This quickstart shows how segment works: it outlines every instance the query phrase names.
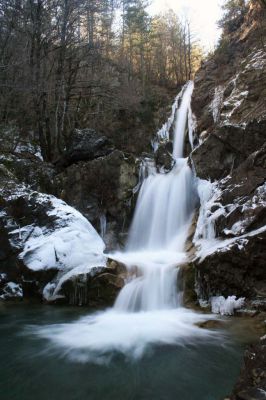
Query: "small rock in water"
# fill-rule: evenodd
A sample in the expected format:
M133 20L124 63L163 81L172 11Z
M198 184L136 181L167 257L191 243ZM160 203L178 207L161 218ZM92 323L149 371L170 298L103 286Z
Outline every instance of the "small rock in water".
M197 323L197 326L201 328L208 329L217 329L222 327L223 323L222 321L218 320L208 320L206 321L205 321Z

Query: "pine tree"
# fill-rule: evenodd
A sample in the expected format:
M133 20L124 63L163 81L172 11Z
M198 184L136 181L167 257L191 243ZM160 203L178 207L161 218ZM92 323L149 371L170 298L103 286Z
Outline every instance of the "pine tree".
M231 33L237 30L242 23L243 23L244 17L247 11L247 7L246 2L245 0L227 0L225 4L221 7L224 11L224 15L223 16L218 23L219 27L223 29L223 33L226 35Z

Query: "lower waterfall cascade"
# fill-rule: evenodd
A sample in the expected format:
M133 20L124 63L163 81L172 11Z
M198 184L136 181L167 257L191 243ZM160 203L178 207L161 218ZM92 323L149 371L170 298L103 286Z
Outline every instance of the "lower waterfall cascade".
M84 317L73 323L35 327L35 334L50 339L52 346L59 346L70 358L85 362L105 363L110 360L116 351L133 358L141 357L146 349L153 345L168 345L190 343L202 337L214 338L214 333L206 329L199 328L196 324L214 317L197 313L182 307L182 290L177 288L180 266L186 262L185 244L197 199L193 183L193 175L186 158L183 158L183 147L188 115L193 88L193 82L189 82L183 91L179 108L175 111L173 147L174 166L170 172L156 172L156 168L146 168L150 172L141 185L125 251L107 255L113 259L127 266L128 274L127 282L120 292L112 308Z

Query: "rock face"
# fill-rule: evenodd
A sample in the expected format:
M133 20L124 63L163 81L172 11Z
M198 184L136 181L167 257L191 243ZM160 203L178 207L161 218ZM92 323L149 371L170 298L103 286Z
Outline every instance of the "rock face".
M223 178L236 168L248 158L250 154L261 148L264 144L265 140L266 120L248 122L245 126L225 125L215 127L213 132L209 135L205 141L192 152L191 157L197 176L203 179L208 179L215 180Z
M213 182L211 191L206 199L206 193L200 193L202 210L195 242L199 249L194 260L194 266L197 271L197 280L199 295L206 300L215 295L227 296L232 295L245 296L252 299L266 299L266 272L265 268L266 248L266 221L265 217L266 211L265 183L266 177L266 104L265 100L266 80L266 54L258 38L266 34L266 25L262 17L260 6L251 7L240 29L231 36L223 47L218 48L212 58L203 64L195 79L195 90L193 96L192 109L197 118L196 134L199 140L199 145L190 155L191 162L198 177Z
M173 147L171 142L165 142L167 143L160 144L156 152L155 153L155 160L156 164L159 169L163 167L166 170L171 170L172 167L174 163L174 161L172 157Z
M266 337L262 337L257 344L251 346L245 351L244 356L244 364L241 370L240 376L235 386L232 394L230 398L232 400L261 400L265 399L266 385Z
M195 78L195 89L193 94L192 109L198 122L195 131L199 144L190 155L191 164L200 179L198 189L201 205L193 242L195 246L192 264L196 275L196 289L198 298L206 303L217 296L246 298L246 307L265 322L266 280L266 122L266 55L264 41L266 34L265 11L261 2L252 1L248 12L241 27L229 37L225 38L212 57L204 63ZM266 388L266 341L265 336L258 343L248 348L244 355L244 362L239 379L229 399L233 400L257 400L265 398Z
M116 243L115 237L118 237L118 233L126 229L128 225L132 210L131 205L131 200L134 188L137 184L138 180L138 165L134 157L130 155L126 155L120 151L116 150L106 156L95 159L91 161L81 162L72 165L67 168L61 173L57 175L55 179L57 191L57 195L65 200L77 209L91 221L93 225L100 228L101 218L106 218L108 242L109 247L114 247Z
M249 298L266 298L265 264L266 250L266 216L266 189L265 184L266 156L265 147L252 154L237 168L233 170L231 175L217 183L214 189L214 201L210 200L208 208L208 216L205 221L206 225L212 221L215 225L216 237L219 241L213 251L207 252L203 260L199 259L195 261L198 269L198 282L202 296L205 300L216 294L245 296Z

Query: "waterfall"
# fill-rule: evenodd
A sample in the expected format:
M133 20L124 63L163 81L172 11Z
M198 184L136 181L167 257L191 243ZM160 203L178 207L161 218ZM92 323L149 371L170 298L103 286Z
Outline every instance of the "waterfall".
M173 151L173 157L175 160L183 156L184 138L186 127L189 108L191 100L192 93L194 88L194 82L189 82L183 95L180 107L177 112L177 116L175 122L174 136Z
M175 167L168 173L154 173L153 169L143 182L139 194L132 224L129 233L129 237L125 252L114 257L127 266L129 273L135 269L135 274L131 275L131 279L120 292L115 304L115 308L126 311L141 311L175 308L181 305L181 299L177 289L178 264L185 261L184 247L195 204L195 197L191 170L187 163L187 159L183 158L183 146L188 114L193 88L193 83L189 82L184 91L180 107L177 111L175 124L173 157L175 161Z
M186 159L180 159L173 170L167 174L161 173L149 175L142 184L139 195L126 249L130 251L134 250L137 251L147 249L151 250L166 249L173 241L176 236L183 232L184 234L183 241L180 237L176 245L176 250L182 251L186 236L184 229L191 213L191 207L192 201L191 197L192 191L192 174L190 168L188 167Z
M103 239L105 237L106 233L107 222L106 215L105 213L101 213L99 218L100 222L100 235Z
M109 254L110 258L121 262L127 267L128 275L126 284L120 292L113 307L102 312L91 314L71 324L61 324L38 328L37 333L42 337L48 338L57 346L61 346L71 359L101 363L109 362L116 351L136 359L142 356L146 348L152 345L168 345L192 343L200 337L212 338L212 332L194 325L211 317L201 315L182 307L182 291L177 289L180 267L186 260L185 244L194 209L196 196L193 189L193 176L185 158L183 158L183 145L191 96L193 89L193 83L189 82L182 91L181 105L176 113L173 156L176 166L168 173L157 173L153 162L147 158L141 165L139 181L140 190L125 252ZM169 132L165 132L171 128L169 124L164 126L164 138L169 136ZM177 98L172 111L177 107Z

